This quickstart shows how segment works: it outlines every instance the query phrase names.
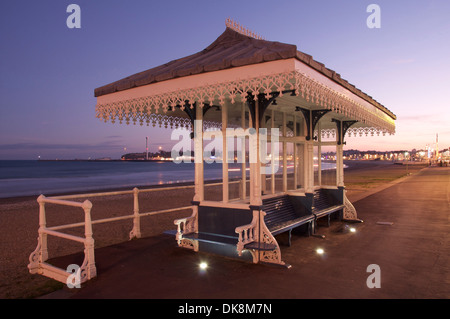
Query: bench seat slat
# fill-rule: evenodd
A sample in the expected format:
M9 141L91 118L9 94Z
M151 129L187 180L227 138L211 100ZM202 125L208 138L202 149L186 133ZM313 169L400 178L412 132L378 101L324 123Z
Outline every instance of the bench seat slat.
M342 209L346 206L344 205L334 205L336 206L329 207L325 209L313 212L313 214L317 217L315 218L319 218L337 211Z
M268 226L269 229L273 235L276 235L280 233L291 229L307 223L313 221L314 217L313 215L308 215L310 216L306 216L292 220L286 221L282 223L275 224L270 227Z
M277 247L276 245L272 244L265 243L259 242L253 242L248 244L247 244L243 247L246 249L252 249L262 251L271 251L276 249Z
M194 240L210 243L226 245L236 245L238 241L238 237L218 235L219 234L201 233L192 233L183 235L184 238ZM263 251L270 251L276 249L276 245L272 244L265 243L259 242L251 242L243 247L246 249L258 250Z

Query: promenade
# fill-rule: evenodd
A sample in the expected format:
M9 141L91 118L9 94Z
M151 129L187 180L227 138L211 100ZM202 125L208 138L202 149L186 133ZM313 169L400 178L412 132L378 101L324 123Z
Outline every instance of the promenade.
M45 297L50 298L102 298L201 299L290 299L294 298L391 299L448 299L450 295L450 237L450 167L429 167L391 184L379 191L357 200L354 205L363 223L348 223L333 221L330 227L320 222L317 233L325 235L324 239L293 234L291 247L281 245L283 261L292 265L290 269L261 265L256 265L177 248L173 237L165 235L154 236L97 249L95 253L98 277L83 285L81 289L64 289ZM369 276L368 265L378 265L380 272L380 288L368 288L367 281ZM79 261L79 254L55 259L56 264L65 265ZM200 262L206 262L209 266L204 272L199 269ZM325 250L323 255L316 254L317 247ZM350 227L355 228L355 232L350 232Z

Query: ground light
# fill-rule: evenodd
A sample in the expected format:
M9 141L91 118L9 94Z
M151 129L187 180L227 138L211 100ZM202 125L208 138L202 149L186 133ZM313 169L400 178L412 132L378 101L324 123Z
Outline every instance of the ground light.
M348 230L353 233L356 232L356 229L352 227Z
M199 268L202 270L206 270L206 269L208 266L209 265L205 262L201 262L199 265Z
M324 254L324 250L321 248L317 248L316 251L317 254L322 255Z

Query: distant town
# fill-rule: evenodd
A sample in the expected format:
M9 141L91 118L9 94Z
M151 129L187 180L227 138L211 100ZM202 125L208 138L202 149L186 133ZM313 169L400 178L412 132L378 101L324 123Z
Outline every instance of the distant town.
M417 162L438 163L450 165L450 148L437 151L430 149L420 149L389 151L376 151L372 150L366 151L362 151L350 149L343 152L343 160L377 160L397 162ZM165 151L161 149L157 152L145 152L127 153L121 156L120 159L108 157L80 159L42 159L38 156L38 161L160 161L173 161L172 155L171 151ZM324 152L320 154L323 161L336 161L336 152ZM187 160L194 160L194 152L192 151L190 155L186 156ZM237 160L238 156L235 150L234 154L230 154L230 158ZM287 161L293 161L293 154L287 154ZM220 154L215 155L213 150L211 158L220 159ZM184 157L180 155L176 160L184 160ZM270 161L270 154L267 159ZM282 159L281 154L279 159ZM248 160L248 153L246 157Z
M158 152L154 153L150 152L134 153L128 153L121 156L121 160L142 160L161 161L168 160L173 161L171 153L172 152L161 150Z
M420 149L420 150L413 149L409 151L408 150L388 151L390 152L384 151L385 152L377 151L369 151L349 150L345 150L343 155L345 160L378 160L401 161L419 161L417 162L426 161L436 161L443 160L450 161L450 148L448 149L444 149L437 152L431 149L427 150ZM322 158L326 158L335 159L335 153L322 153Z
M448 149L444 149L437 152L433 150L414 149L410 150L386 151L372 151L346 150L343 152L344 160L381 160L392 161L431 162L437 162L442 161L448 164L450 160L450 148ZM161 150L155 153L150 152L134 153L128 153L121 156L121 160L146 161L144 160L153 161L171 161L173 160L171 152ZM329 160L333 161L336 160L336 154L333 152L321 153L323 160ZM288 155L288 160L292 160L292 154ZM193 151L190 156L194 156Z

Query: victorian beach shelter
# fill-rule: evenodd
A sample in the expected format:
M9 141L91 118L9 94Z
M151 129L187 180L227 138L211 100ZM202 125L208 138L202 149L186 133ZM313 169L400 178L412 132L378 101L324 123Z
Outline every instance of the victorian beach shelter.
M317 219L333 217L350 220L358 220L356 211L345 195L343 153L344 138L349 135L394 134L396 115L375 100L308 55L297 50L295 45L265 40L234 22L228 19L225 31L211 44L200 52L130 76L95 89L97 117L106 121L187 129L194 152L195 172L195 193L192 203L192 215L176 220L173 232L178 245L196 251L203 251L250 261L286 265L282 258L277 234L286 233L290 236L293 229L300 228L314 235ZM211 157L203 153L213 138L218 141L215 156L222 164L222 195L220 200L210 200L205 192L204 169ZM321 167L326 164L322 155L325 148L335 155L336 174L324 181ZM230 165L240 170L239 180L230 179ZM239 196L230 196L231 186L240 187Z

